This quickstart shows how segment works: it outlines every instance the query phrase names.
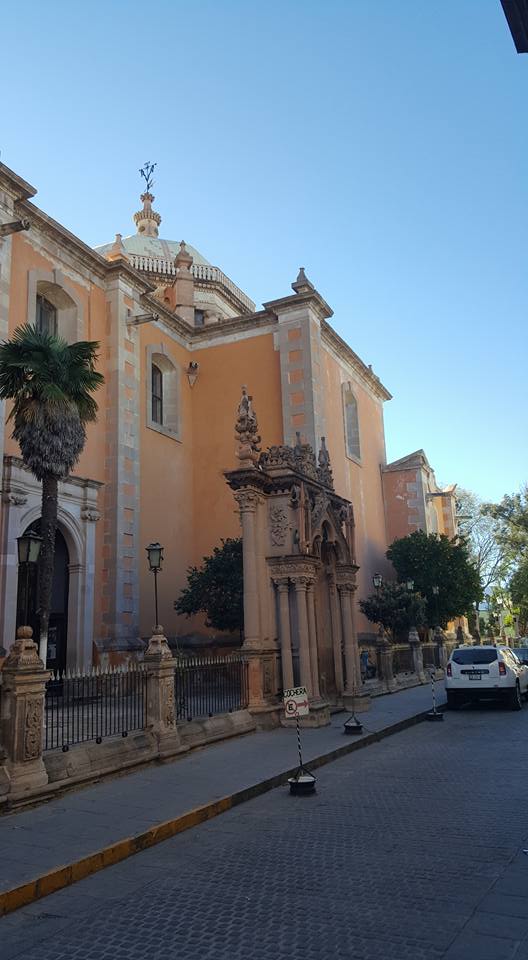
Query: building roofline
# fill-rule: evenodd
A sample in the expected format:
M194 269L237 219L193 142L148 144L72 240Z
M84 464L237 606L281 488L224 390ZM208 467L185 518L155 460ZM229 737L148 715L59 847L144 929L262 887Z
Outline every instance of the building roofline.
M427 467L430 471L432 469L424 450L420 448L410 454L389 463L382 467L382 472L388 472L401 470L406 468L411 469L418 465Z
M383 384L380 379L372 370L355 352L343 339L327 321L321 322L321 331L323 339L327 341L336 351L340 356L348 362L369 385L375 394L384 401L392 400L392 395Z
M30 184L4 164L0 162L0 183L2 184L16 196L17 200L26 200L36 195L37 189Z
M518 53L528 53L528 5L525 0L501 0L502 8L508 24L516 49Z

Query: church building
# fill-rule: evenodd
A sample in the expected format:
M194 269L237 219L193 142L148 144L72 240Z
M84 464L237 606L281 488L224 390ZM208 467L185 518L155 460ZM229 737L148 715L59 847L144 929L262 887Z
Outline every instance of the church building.
M423 450L388 465L386 461L383 408L391 396L386 386L332 327L332 309L302 269L259 307L234 281L187 243L160 238L161 218L148 183L134 218L136 230L93 250L34 204L35 188L0 163L0 339L8 339L22 323L60 334L68 341L99 340L99 366L106 380L98 394L99 420L89 427L87 444L73 475L60 484L59 521L48 666L80 668L107 656L116 662L140 655L154 623L153 586L144 547L156 540L164 547L164 565L159 577L159 617L169 638L208 630L177 615L172 606L186 582L186 571L225 538L243 534L246 587L257 592L246 600L246 638L260 649L281 649L288 683L310 675L316 688L322 674L329 689L342 690L360 637L376 633L356 603L371 592L374 572L392 576L384 553L394 538L419 529L455 535L455 487L440 490ZM40 519L40 485L25 467L6 420L8 408L0 423L2 470L0 577L0 646L8 649L16 636L18 587L17 538ZM310 635L310 658L294 636ZM253 527L243 518L249 503L254 515ZM292 657L286 669L281 635ZM298 605L305 585L309 604Z

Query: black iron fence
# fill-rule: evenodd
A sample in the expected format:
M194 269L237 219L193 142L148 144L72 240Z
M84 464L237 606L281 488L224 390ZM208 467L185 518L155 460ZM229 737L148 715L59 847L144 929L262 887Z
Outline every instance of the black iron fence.
M56 674L48 681L45 700L44 750L60 748L65 752L71 745L91 741L101 743L104 738L121 734L124 738L131 731L146 728L147 675L141 664L131 664L125 667L103 669L95 668L85 674L66 673Z
M403 674L410 674L414 672L414 666L412 652L410 646L399 645L395 645L392 650L393 656L392 667L394 675Z
M423 644L422 648L423 656L423 662L424 668L434 669L440 667L440 659L438 645L434 642L429 644Z
M175 698L177 717L179 721L212 716L247 708L249 702L248 685L248 664L238 653L222 657L187 657L180 660L175 670Z

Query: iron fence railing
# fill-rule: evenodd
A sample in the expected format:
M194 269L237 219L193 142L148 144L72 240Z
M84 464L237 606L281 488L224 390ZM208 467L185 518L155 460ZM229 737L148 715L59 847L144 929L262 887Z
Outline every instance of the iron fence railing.
M435 643L431 644L423 644L422 648L423 656L423 662L424 668L440 668L440 661L438 645Z
M53 675L46 686L44 745L45 751L60 748L65 752L71 745L90 741L101 742L104 738L121 734L124 738L131 731L146 728L147 688L147 674L141 664L131 664L125 667L103 669L95 668L84 674L67 672Z
M403 674L409 674L414 672L414 667L411 648L408 646L394 646L392 651L393 655L392 667L394 675Z
M248 679L248 663L238 653L222 657L187 657L179 661L175 669L175 699L177 720L189 720L197 718L209 717L246 708L249 702Z

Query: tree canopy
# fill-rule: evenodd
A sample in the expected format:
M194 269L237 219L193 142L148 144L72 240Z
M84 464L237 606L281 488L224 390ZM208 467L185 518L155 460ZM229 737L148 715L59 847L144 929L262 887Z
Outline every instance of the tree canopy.
M483 592L476 564L470 559L468 548L464 540L451 540L444 535L428 534L422 531L416 531L406 537L395 540L387 552L387 557L393 564L399 581L413 580L415 590L426 599L426 619L429 626L438 623L445 626L448 621L469 611L475 601L482 599ZM438 595L434 594L433 587L438 587Z
M359 602L360 608L364 614L371 622L382 625L385 629L389 630L394 641L399 630L408 630L413 626L417 627L425 623L426 609L426 602L418 593L408 590L406 584L391 582L384 582L376 593Z
M484 504L484 511L497 522L497 540L512 551L515 559L528 555L528 485L524 484L519 493L504 496L499 504Z
M511 549L500 538L500 521L494 517L476 494L462 488L457 488L457 499L459 530L467 545L470 558L477 568L484 593L502 582L507 575L512 563Z
M242 636L244 623L243 614L243 565L242 542L240 538L228 538L221 541L221 545L214 548L212 555L203 558L202 566L188 568L188 582L174 606L177 613L190 617L202 612L206 614L206 625L222 631L237 632Z
M58 481L67 477L77 462L85 444L87 423L96 419L97 403L92 395L105 380L96 369L98 343L86 341L69 344L61 337L45 333L28 324L17 329L11 339L0 344L0 398L14 400L9 418L14 424L12 435L19 445L24 462L42 485L42 509L41 520L42 542L39 560L39 600L40 656L45 664L47 659L47 640L53 576L58 499Z

